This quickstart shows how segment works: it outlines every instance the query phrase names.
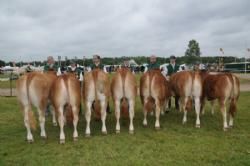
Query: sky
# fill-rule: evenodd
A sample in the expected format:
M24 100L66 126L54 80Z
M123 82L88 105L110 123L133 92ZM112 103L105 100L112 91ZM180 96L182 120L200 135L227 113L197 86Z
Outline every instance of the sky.
M239 57L250 56L245 49L250 47L250 0L154 0L59 0L44 0L40 1L30 0L0 0L0 59L7 61L25 61L44 60L50 55L54 56L55 58L59 56L71 58L77 57L82 59L83 57L90 58L94 54L98 54L102 57L141 56L149 56L153 54L157 56L168 57L173 54L177 56L183 56L190 40L194 39L198 41L200 45L202 56L221 56L220 48L224 49L225 56L235 56Z

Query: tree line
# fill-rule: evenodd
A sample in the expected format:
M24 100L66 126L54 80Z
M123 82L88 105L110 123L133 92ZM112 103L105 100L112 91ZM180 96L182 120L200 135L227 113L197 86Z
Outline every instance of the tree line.
M189 41L188 46L185 52L184 56L177 56L176 61L177 64L183 64L192 65L196 63L211 64L215 63L219 64L237 62L244 62L246 58L239 58L231 56L201 56L202 52L201 52L199 44L196 40L193 39ZM102 59L102 63L106 65L118 65L122 64L125 59L133 59L139 65L141 65L145 63L149 63L149 58L145 56L134 56L128 57L130 56L126 57L103 57ZM88 66L93 63L92 62L92 58L80 59L68 59L67 58L59 63L63 66L67 66L70 65L70 61L73 60L79 65ZM169 59L170 55L169 55L165 57L158 57L157 60L159 64L169 63ZM42 66L46 64L46 61L40 62L42 61L35 61L29 63L35 66ZM0 60L0 66L10 65L13 66L13 63L9 62L5 62L2 60ZM17 61L16 66L20 66L28 64L27 62L18 62ZM58 60L56 63L59 64Z

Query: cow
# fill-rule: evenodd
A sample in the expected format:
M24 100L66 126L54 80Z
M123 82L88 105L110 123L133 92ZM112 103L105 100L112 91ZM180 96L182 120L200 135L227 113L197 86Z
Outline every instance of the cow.
M179 110L184 112L184 114L182 122L184 125L187 121L187 112L192 109L192 102L194 101L195 106L196 118L196 123L195 127L200 128L200 112L201 104L202 90L202 86L204 79L205 73L207 72L199 71L181 71L174 74L170 77L171 90L172 90L173 95L179 98L179 103L180 105Z
M100 105L101 111L102 128L101 130L103 134L107 134L106 123L105 125L106 117L106 109L107 107L110 94L109 79L108 75L103 71L99 69L95 69L85 74L83 82L83 101L85 106L85 110L86 126L86 131L85 133L86 137L89 137L91 132L90 131L91 111L91 110L93 103L99 103ZM94 109L96 108L95 106Z
M19 78L16 83L17 97L18 100L21 106L21 109L24 115L24 123L26 127L27 131L27 141L31 144L34 140L31 130L36 128L32 110L32 105L36 107L38 111L41 131L40 136L43 138L47 138L47 136L45 130L45 112L48 102L50 91L53 83L56 78L56 77L55 73L49 73L32 72L24 75Z
M64 114L64 107L71 108L70 110L72 110L73 124L74 129L73 134L73 139L75 142L78 138L77 126L79 117L78 117L81 100L81 92L80 83L78 79L76 78L74 74L70 73L69 74L65 74L58 76L58 77L53 84L52 87L50 95L51 101L57 115L60 129L60 144L64 144L65 142L64 125L65 121Z
M144 73L140 80L140 95L141 101L143 105L144 118L143 123L144 126L147 126L147 112L150 112L155 106L155 114L156 118L155 125L155 129L160 129L160 120L159 122L161 111L162 113L165 107L166 107L166 103L167 103L171 95L169 84L165 77L162 75L160 70L150 70Z
M230 73L222 73L210 72L212 73L208 73L204 80L203 87L202 106L202 110L203 110L205 103L205 98L209 101L211 101L212 107L212 113L214 109L214 102L217 98L219 104L223 119L223 130L225 131L230 127L233 127L233 122L235 114L237 110L237 102L239 98L240 92L240 86L239 79L234 75ZM228 126L227 119L226 103L229 102L229 126Z
M137 94L137 90L136 79L134 75L128 68L120 68L122 69L118 69L112 79L111 84L111 92L113 100L115 106L116 126L116 133L120 133L120 121L119 123L121 108L119 107L122 107L122 111L123 111L125 115L128 110L129 114L130 122L129 129L129 133L132 134L134 133L134 129L133 122L134 115L135 99Z

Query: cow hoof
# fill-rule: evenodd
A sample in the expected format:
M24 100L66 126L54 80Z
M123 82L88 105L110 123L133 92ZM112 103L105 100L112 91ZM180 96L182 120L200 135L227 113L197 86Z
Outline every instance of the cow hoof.
M119 134L120 132L120 130L116 130L116 134Z
M107 135L107 131L102 131L103 136L104 135Z
M134 134L134 130L129 130L129 134L133 135Z
M65 139L60 139L59 143L61 144L65 144Z
M54 121L53 126L55 126L56 128L57 124L56 121L55 123Z
M78 137L74 137L73 140L74 142L78 141Z
M42 139L46 140L47 138L47 136L41 136Z
M90 138L92 136L89 134L85 134L86 139L87 138Z
M31 144L35 141L33 140L27 140L28 143Z
M157 131L160 130L160 127L155 127L155 128Z
M196 124L195 128L196 126L196 128L200 128L200 124Z

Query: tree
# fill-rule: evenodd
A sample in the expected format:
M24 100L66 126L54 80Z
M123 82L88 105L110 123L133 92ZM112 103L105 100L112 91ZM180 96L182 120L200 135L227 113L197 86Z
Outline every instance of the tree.
M5 62L2 60L0 60L0 67L5 66Z
M188 47L185 53L185 56L189 56L200 57L201 54L199 44L196 40L192 39L194 40L190 40L188 46Z

